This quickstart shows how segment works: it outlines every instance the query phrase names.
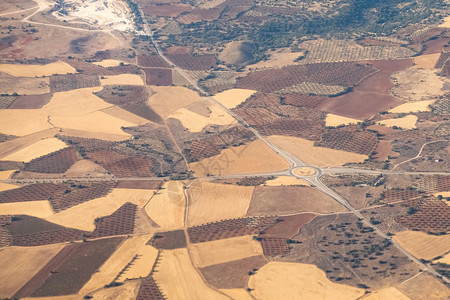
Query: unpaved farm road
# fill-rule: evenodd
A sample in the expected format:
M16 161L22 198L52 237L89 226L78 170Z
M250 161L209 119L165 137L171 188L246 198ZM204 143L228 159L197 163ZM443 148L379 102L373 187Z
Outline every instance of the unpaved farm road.
M290 163L291 167L289 173L292 175L310 182L315 188L331 197L346 208L364 222L368 226L374 229L374 231L384 238L392 242L392 244L409 258L418 264L421 268L425 269L435 276L442 276L434 270L434 269L420 261L383 232L376 226L371 224L369 220L354 208L342 197L336 193L323 183L320 178L324 172L322 169L314 166L309 166L304 162L285 151L283 151L269 141L264 137L254 128L249 125L246 121L242 119L229 109L223 105L212 96L208 97L208 99L215 104L218 105L241 124L254 133L256 137L265 143L274 151ZM179 67L164 55L154 37L144 17L144 21L142 34L148 36L156 50L157 54L162 58L177 71L198 91L204 95L208 94ZM295 168L302 167L307 166L316 169L316 174L313 176L303 177L297 176L292 173ZM443 276L442 275L443 280L450 284L450 280ZM351 170L354 171L366 173L365 171L356 169ZM144 15L139 5L138 4L139 11L142 16ZM405 172L400 172L397 174L405 174Z

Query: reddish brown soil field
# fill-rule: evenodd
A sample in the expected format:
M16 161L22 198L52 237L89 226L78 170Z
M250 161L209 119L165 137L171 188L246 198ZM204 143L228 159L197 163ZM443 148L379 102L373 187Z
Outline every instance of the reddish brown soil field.
M116 188L133 189L158 189L162 186L163 182L162 180L122 180L117 183Z
M24 172L25 171L41 173L63 173L69 169L75 162L82 159L78 152L73 147L69 147L35 159L25 164Z
M245 288L249 277L249 272L254 272L255 269L259 269L267 263L267 259L260 255L224 263L210 266L204 268L200 268L200 271L207 282L208 283L218 289L222 289Z
M165 50L166 54L190 54L192 51L192 47L182 46L172 46L166 49Z
M18 235L13 236L12 245L17 246L22 246L27 247L44 245L51 244L69 242L82 240L83 236L88 233L86 232L74 229L65 228L65 229L52 230Z
M289 252L289 247L287 243L285 238L271 237L262 237L260 241L261 245L263 249L264 256L269 258L271 257L275 257Z
M145 14L150 16L169 17L177 17L180 13L191 11L191 6L186 4L171 4L167 5L149 5L143 8L144 15Z
M37 95L26 95L18 96L12 104L7 107L10 109L38 109L42 107L49 102L52 97L52 94L48 93L47 94Z
M0 203L20 202L27 201L36 201L48 199L53 196L58 195L62 195L66 189L64 185L49 183L43 183L39 184L34 184L25 186L15 189L0 192Z
M172 84L172 71L171 69L159 68L145 68L144 71L146 75L146 83L147 85L168 86Z
M175 249L182 248L186 247L186 237L184 231L185 230L175 230L177 231L161 232L158 233L147 243L158 249Z
M91 75L77 74L75 75L58 75L50 77L50 84L51 92L56 92L69 91L75 89L86 88L91 87L95 87L100 85L100 81L98 75Z
M246 235L254 235L272 225L277 221L277 217L250 217L246 218L234 219L211 223L199 226L191 227L188 230L189 238L192 243L198 243Z
M32 294L33 297L44 297L58 295L64 295L77 293L90 278L95 271L105 262L121 243L123 242L124 238L115 237L117 238L103 239L82 243L77 250L52 272L45 282L35 291Z
M215 55L196 55L196 56L189 54L168 54L167 57L176 65L183 69L190 70L208 70L216 64L216 60Z
M446 45L450 42L450 38L443 38L441 37L436 39L430 40L424 43L424 51L421 53L424 55L428 54L432 54L439 53L443 51L445 45Z
M329 99L324 97L318 96L307 95L295 94L287 94L282 97L282 103L288 105L297 106L301 107L314 108L312 109L319 107L321 103L328 100Z
M157 284L153 278L152 276L148 276L141 280L141 283L138 294L136 299L139 300L164 300L166 299L162 294Z
M303 213L305 214L300 214L289 216L283 216L279 217L277 223L270 227L264 230L264 233L260 236L267 237L278 237L288 239L299 233L300 228L304 225L312 221L317 215L310 213Z
M367 131L351 131L346 128L344 130L336 129L331 129L324 133L321 140L315 143L315 146L327 147L328 148L347 151L360 154L369 155L375 150L377 143L377 137L374 133Z
M424 176L420 181L419 179L418 186L419 190L421 190L430 193L448 191L450 190L450 176L437 175L434 175L430 176Z
M239 79L236 86L237 88L254 89L265 92L274 92L287 87L304 82L314 82L324 84L350 86L355 85L365 78L376 72L378 70L369 65L364 65L347 62L342 63L321 63L304 65L290 66L281 68L251 72L245 77Z
M137 157L128 157L128 158L118 161L104 165L104 168L111 172L113 174L118 177L150 177L157 176L152 172L153 164L149 159Z
M65 59L63 61L75 68L77 71L86 75L107 76L112 75L116 75L117 73L100 66L80 60L74 59Z
M31 296L31 294L41 286L48 278L53 271L58 268L76 251L81 247L81 243L73 243L69 244L65 247L54 257L32 278L12 297L17 299Z
M18 169L22 169L24 165L22 162L8 161L0 161L0 171L11 170ZM0 139L1 141L1 137L0 135Z
M135 222L137 206L129 202L128 202L123 205L116 211L112 215L104 217L98 219L96 223L96 228L94 232L87 235L93 238L102 237L112 236L117 235L124 235L133 234Z
M382 161L386 161L393 152L392 153L392 148L391 144L389 140L379 140L372 156L373 160L381 162Z
M50 203L53 209L57 213L69 208L88 201L91 200L102 197L107 195L115 185L115 182L102 182L98 183L84 182L81 183L77 182L77 186L65 190L64 194L61 196L52 196L50 199Z
M149 67L162 68L166 68L170 67L167 62L158 55L139 55L138 58L138 65L141 67Z
M430 197L429 198L410 201L411 204L419 202L415 205L412 205L417 211L411 214L395 218L395 220L409 229L435 233L444 233L450 231L450 206L438 199Z
M184 147L189 160L192 161L198 161L205 158L214 156L219 154L221 150L226 148L238 146L251 141L254 140L254 134L242 126L235 126L231 128L216 134L206 136L205 138L195 140L186 144Z

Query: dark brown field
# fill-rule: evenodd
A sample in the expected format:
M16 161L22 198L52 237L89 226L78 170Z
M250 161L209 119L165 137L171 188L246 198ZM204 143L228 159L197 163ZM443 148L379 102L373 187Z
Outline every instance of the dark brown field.
M157 233L148 243L158 249L175 249L182 248L186 247L186 237L184 231L185 230L175 230L177 231L161 232Z
M325 132L322 136L321 140L315 143L315 146L325 147L333 149L342 150L346 151L360 154L369 155L374 151L377 145L377 137L374 133L367 131L357 130L356 128L352 128L355 130L349 130L348 128L341 129L330 129Z
M162 68L166 68L170 67L166 61L159 56L157 55L139 55L138 58L138 65L141 67L145 67Z
M35 159L25 164L24 172L25 171L41 173L52 173L50 174L59 173L63 173L67 171L74 163L82 159L82 158L74 147L68 147L63 149L49 154Z
M50 77L50 84L51 92L57 92L68 91L82 88L95 87L100 85L100 81L98 75L91 75L77 74L75 75L57 75Z
M166 86L170 86L172 83L172 69L160 68L145 68L144 70L146 77L146 84L149 85Z
M177 65L181 68L187 70L208 70L216 64L216 60L215 55L203 55L181 54L168 54L167 56L173 63Z
M25 95L19 96L15 99L13 103L8 106L9 109L37 109L41 108L49 102L52 97L52 94L48 93L47 94L37 95Z

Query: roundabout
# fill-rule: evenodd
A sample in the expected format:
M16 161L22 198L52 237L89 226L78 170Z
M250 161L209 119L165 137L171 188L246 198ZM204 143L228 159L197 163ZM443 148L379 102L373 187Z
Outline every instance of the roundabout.
M294 168L291 172L294 176L300 177L304 177L315 176L318 174L318 170L316 168L312 167L296 167L298 168Z

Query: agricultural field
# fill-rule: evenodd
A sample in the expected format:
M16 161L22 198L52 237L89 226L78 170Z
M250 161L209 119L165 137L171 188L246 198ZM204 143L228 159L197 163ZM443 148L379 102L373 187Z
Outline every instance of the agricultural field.
M449 233L450 203L450 99L450 32L448 12L450 5L446 0L313 1L237 0L126 0L93 1L7 0L0 2L0 299L299 299L450 299Z

